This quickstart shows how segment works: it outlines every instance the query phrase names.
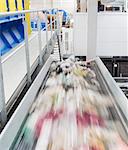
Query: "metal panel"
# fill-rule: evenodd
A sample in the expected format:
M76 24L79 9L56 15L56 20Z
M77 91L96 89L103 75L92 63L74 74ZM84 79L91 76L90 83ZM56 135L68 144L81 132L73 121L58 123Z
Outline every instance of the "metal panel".
M39 47L38 34L36 31L35 34L33 36L29 41L29 48L30 62L30 68L38 57L39 55Z
M98 58L95 60L97 65L98 65L98 67L101 72L105 82L109 89L112 94L113 98L114 98L116 103L120 108L127 120L128 122L128 101L124 94L116 83L116 82L112 77L110 73L109 73L107 69L99 58Z
M128 13L116 13L118 12L113 13L109 13L105 12L107 13L98 13L97 30L97 47L96 56L128 56L128 32L127 28L128 20ZM74 16L74 51L76 56L86 56L87 54L87 13L75 13Z
M52 61L52 57L49 57L49 58L42 69L39 74L36 78L29 90L26 94L22 101L14 113L14 114L5 127L0 135L0 147L4 150L9 150L9 147L10 149L12 142L13 144L14 139L16 136L22 124L22 123L24 120L30 108L30 107L35 99L39 89L46 75L53 60Z

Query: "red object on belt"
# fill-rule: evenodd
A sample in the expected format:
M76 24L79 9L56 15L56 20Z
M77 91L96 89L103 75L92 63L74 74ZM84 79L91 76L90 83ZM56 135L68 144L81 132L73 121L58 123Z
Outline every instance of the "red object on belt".
M85 126L92 125L90 124L95 125L104 126L104 120L100 117L94 114L91 114L87 112L83 112L83 113L81 116L80 113L77 113L76 117L77 119L77 124L80 124Z
M44 122L45 120L50 119L54 120L58 119L63 112L62 108L60 111L59 109L56 113L54 110L52 110L49 112L44 116L42 115L43 116L39 118L36 124L35 129L36 136L39 137L40 135L41 130Z

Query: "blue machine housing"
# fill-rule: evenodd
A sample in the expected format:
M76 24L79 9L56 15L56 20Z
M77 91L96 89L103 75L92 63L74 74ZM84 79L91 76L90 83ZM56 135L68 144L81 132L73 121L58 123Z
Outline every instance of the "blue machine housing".
M63 23L66 23L64 24L68 23L68 22L70 19L70 17L68 13L64 10L59 10L59 12L63 12Z
M35 19L33 20L31 20L31 26L32 30L37 30L37 20ZM47 30L43 28L47 27L46 26L46 25L45 21L41 21L41 22L40 28L43 29L45 30L43 31Z
M69 22L70 18L70 17L69 13L64 10L52 9L51 12L53 14L57 14L58 10L59 12L63 12L63 23L65 24Z
M37 30L37 18L33 19L31 21L31 26L32 30ZM45 20L41 20L41 23L40 28L44 30L45 32L46 28L45 30L46 24ZM48 10L44 10L43 12L42 10L42 14L46 13L49 14L49 11Z
M22 18L23 18L25 17L20 15L18 16L8 17L4 18L0 18L0 49L1 55L3 55L9 51L13 48L18 44L24 40L24 28L22 22Z
M14 15L16 16L1 17L0 20L0 55L3 55L9 51L17 45L24 40L24 29L22 21L25 17L24 15ZM8 5L8 0L6 0L7 7L7 11L10 11L9 4ZM17 1L15 0L16 5L16 9L18 12L18 8ZM22 7L24 11L24 0L22 0Z

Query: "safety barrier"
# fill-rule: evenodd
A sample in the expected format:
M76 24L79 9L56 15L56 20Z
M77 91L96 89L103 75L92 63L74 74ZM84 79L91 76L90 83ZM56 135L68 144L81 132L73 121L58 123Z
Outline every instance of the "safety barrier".
M48 25L47 18L48 18L47 13L45 13L45 17L46 25L42 30L41 25L41 21L39 16L39 12L43 12L43 10L26 10L24 11L20 11L10 12L0 13L0 17L5 17L17 15L24 15L32 13L36 13L37 15L37 31L33 31L31 35L32 36L29 36L27 23L28 25L28 23L25 18L22 19L23 23L24 33L24 39L25 37L24 43L23 43L5 57L4 56L0 56L0 123L1 127L5 125L7 121L7 103L8 105L10 99L14 94L17 90L17 89L21 84L24 79L25 78L28 85L32 82L31 76L33 71L33 66L36 61L39 62L39 65L43 65L43 60L42 60L44 53L44 47L47 52L51 50L50 49L49 45L53 43L53 39L56 34L59 35L60 31L60 26L59 22L58 15L51 15L50 18L50 22ZM54 20L52 19L54 16ZM53 27L54 24L54 29Z

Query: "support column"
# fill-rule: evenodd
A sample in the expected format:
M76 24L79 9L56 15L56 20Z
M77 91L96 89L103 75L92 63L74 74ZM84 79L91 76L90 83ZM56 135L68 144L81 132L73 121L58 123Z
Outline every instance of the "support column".
M87 60L96 57L97 40L97 7L98 3L97 0L88 0L87 3L88 20L88 28L87 33L88 31L87 36Z

